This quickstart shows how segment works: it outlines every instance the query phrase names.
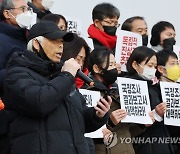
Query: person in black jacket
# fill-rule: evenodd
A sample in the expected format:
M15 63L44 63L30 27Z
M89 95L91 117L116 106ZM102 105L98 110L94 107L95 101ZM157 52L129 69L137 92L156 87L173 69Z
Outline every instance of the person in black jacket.
M28 47L30 50L23 53L15 53L9 62L7 68L7 75L4 86L4 95L3 100L11 116L10 128L11 154L83 154L88 153L89 149L87 142L84 137L84 133L94 131L106 123L108 116L108 112L112 100L109 96L107 101L102 98L97 102L100 107L88 108L82 95L78 91L74 83L75 79L74 78L80 66L73 58L67 60L63 65L60 61L63 50L63 41L71 41L73 34L61 31L55 23L47 21L43 21L36 24L31 28L28 39L29 40Z
M153 81L152 81L155 76L156 69L157 63L157 59L156 54L154 50L144 46L140 46L140 47L135 48L128 60L127 65L128 77L134 79L147 81L149 94L151 109L153 112L154 117L156 121L150 126L146 128L145 132L140 135L139 137L152 140L152 138L156 138L158 140L151 142L143 143L139 144L139 146L136 145L136 153L139 154L161 154L159 153L166 154L174 154L171 143L163 143L159 142L159 139L171 137L170 136L166 126L164 125L163 118L164 114L166 110L166 103L162 101L159 85L157 84L153 84Z
M4 80L6 73L6 65L8 61L11 57L14 52L23 52L26 48L27 44L26 33L27 31L26 26L30 26L30 22L31 17L30 15L26 16L28 11L28 7L26 1L24 0L18 0L20 1L14 0L4 0L0 2L0 100L3 94L3 86ZM0 146L1 144L0 153L4 154L8 153L9 148L8 147L7 127L8 119L7 115L4 109L0 112ZM21 16L25 19L22 21L16 19L22 19Z

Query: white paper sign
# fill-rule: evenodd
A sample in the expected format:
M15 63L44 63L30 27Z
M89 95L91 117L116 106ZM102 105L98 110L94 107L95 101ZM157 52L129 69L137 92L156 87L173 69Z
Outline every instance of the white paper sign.
M118 77L118 83L120 98L121 108L126 110L127 114L127 116L121 121L124 122L136 123L145 124L152 124L152 121L149 115L150 110L151 112L149 96L148 91L147 82L145 81L136 80L127 78Z
M178 58L179 66L180 64L180 46L174 45L173 48L173 50L176 54Z
M79 89L79 92L82 94L86 101L86 105L89 107L91 107L96 106L98 101L99 101L100 97L101 97L100 92L96 91L94 91L83 89Z
M134 49L135 48L139 46L142 46L142 36L139 34L132 32L122 30L118 30L116 34L117 35L117 39L115 55L116 62L121 64L121 69L122 71L126 71L126 65L127 61L131 54Z
M98 101L99 101L100 97L100 92L96 91L94 91L83 89L79 89L80 93L82 94L86 101L86 105L89 107L91 107L96 106ZM85 136L85 137L96 138L103 138L103 136L102 129L107 127L105 125L103 126L99 129L95 131L90 133L86 133Z
M166 102L167 104L167 108L166 112L164 116L164 124L168 125L179 126L180 126L180 85L176 83L166 82L160 82L161 90L161 91L163 102Z
M106 125L103 125L101 128L95 131L90 133L87 133L83 136L87 137L92 138L103 138L103 134L102 131L105 127L106 129Z
M66 17L67 23L67 30L68 32L77 33L75 34L81 35L82 33L82 24L81 20L73 17Z

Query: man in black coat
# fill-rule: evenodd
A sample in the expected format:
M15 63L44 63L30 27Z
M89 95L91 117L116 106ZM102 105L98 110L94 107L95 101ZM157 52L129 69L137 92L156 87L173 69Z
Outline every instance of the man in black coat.
M72 33L62 32L55 23L48 21L43 21L36 24L31 28L28 39L29 40L28 47L30 50L23 53L15 53L8 64L7 71L7 75L4 86L4 101L7 109L10 113L12 118L10 126L11 154L89 154L89 147L83 133L91 132L96 130L106 123L108 116L108 112L112 100L109 96L107 101L101 97L97 107L91 108L87 107L84 99L75 86L75 78L77 71L81 66L72 58L68 60L63 64L60 61L63 50L63 41L71 41L73 36Z
M22 27L25 26L29 26L27 25L23 25L22 22L26 24L30 23L31 17L32 16L25 16L25 15L28 11L28 7L26 1L24 0L4 0L0 2L0 100L3 94L3 84L6 73L6 65L12 54L17 51L17 52L22 51L25 49L27 44L26 33L27 32L26 27ZM0 111L0 146L1 144L0 153L2 154L6 154L9 148L8 149L7 128L7 123L8 121L5 110ZM22 19L23 16L24 21L20 20L18 19Z

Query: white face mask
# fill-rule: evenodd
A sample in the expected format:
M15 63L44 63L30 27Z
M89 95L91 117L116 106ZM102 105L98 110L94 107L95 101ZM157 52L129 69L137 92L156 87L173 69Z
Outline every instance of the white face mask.
M152 68L144 67L143 73L141 75L145 76L147 79L151 80L155 77L156 69Z
M22 28L30 29L32 25L32 21L34 17L33 18L33 13L30 11L28 11L17 15L16 17L12 15L16 20L17 24Z
M140 75L150 80L154 79L156 71L156 69L147 67L143 67L140 65L143 69L143 73L141 74Z
M54 3L54 0L42 0L42 5L46 10L50 10Z

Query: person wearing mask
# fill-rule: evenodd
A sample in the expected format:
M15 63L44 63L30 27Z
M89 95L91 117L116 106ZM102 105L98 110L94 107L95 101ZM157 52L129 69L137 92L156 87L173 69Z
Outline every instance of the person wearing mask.
M149 94L151 109L153 113L153 115L156 121L151 126L147 127L145 131L141 134L140 133L139 137L152 140L153 137L157 139L155 142L149 143L145 143L135 144L137 154L161 154L159 153L168 154L172 154L173 150L171 144L165 144L158 142L159 138L161 138L170 137L167 128L164 124L163 119L164 114L166 111L166 103L162 102L162 98L160 97L159 88L158 84L153 84L152 80L155 76L156 69L157 63L157 58L156 54L154 50L144 46L140 46L140 47L135 48L128 60L127 63L127 67L128 75L127 77L139 80L147 81Z
M176 42L175 38L176 34L174 26L169 22L165 21L161 21L157 23L152 27L151 33L151 37L150 44L152 45L152 49L156 51L157 52L162 50L163 49L168 49L173 50L173 44L174 46Z
M93 40L94 48L101 46L105 46L108 49L114 50L115 49L117 37L116 36L116 31L120 24L118 22L119 16L120 18L120 13L118 9L116 7L109 3L100 3L93 8L92 15L93 24L90 25L88 29L88 33L90 37Z
M41 20L44 16L51 13L51 12L50 10L54 3L54 0L29 0L29 2L27 3L29 7L30 7L34 10L32 11L37 14L37 19L38 19L37 21Z
M102 98L97 102L100 107L88 108L82 95L78 91L75 86L75 77L77 72L80 68L80 65L72 58L62 63L61 58L63 50L63 41L71 41L73 37L72 33L61 31L55 23L48 21L41 21L33 26L29 32L28 41L28 51L21 53L14 53L7 67L7 75L4 84L4 95L3 100L9 113L13 117L10 123L11 154L40 154L38 153L47 154L62 154L66 153L71 154L77 153L82 154L86 153L90 150L84 136L84 133L94 131L96 130L106 123L108 116L108 112L112 100L109 96L107 101Z
M142 44L143 46L147 46L148 44L148 29L147 24L144 18L140 16L136 16L126 19L122 25L121 29L124 30L129 31L140 34L142 37Z
M56 23L59 28L63 31L67 31L67 22L64 16L63 16L59 14L54 14L50 13L52 14L48 14L43 17L42 20L51 21Z
M91 74L91 76L90 76L93 80L95 82L94 87L90 87L88 88L89 90L100 91L102 96L106 98L106 95L110 95L112 99L112 101L110 113L110 117L108 121L107 126L108 129L103 130L104 136L104 141L110 141L110 135L112 138L111 137L112 143L108 142L104 144L103 139L94 139L95 146L96 150L96 154L104 154L108 153L117 154L134 153L133 145L130 143L121 143L120 140L121 137L131 137L131 135L129 129L129 124L123 123L121 123L121 120L126 117L127 113L124 109L121 109L118 88L116 83L114 82L117 80L118 72L116 66L115 58L112 52L113 51L107 50L104 46L104 48L100 47L102 48L97 48L93 50L90 54L89 63L88 67Z
M2 90L3 79L4 81L5 69L8 60L11 56L13 52L18 51L22 51L26 49L27 41L26 36L27 32L27 28L29 28L31 24L31 18L32 20L31 12L25 0L3 0L2 2L0 15L1 19L0 26L0 47L1 45L0 52L0 86Z
M158 52L157 55L157 70L156 75L159 80L163 82L177 82L180 76L180 68L178 64L178 58L176 54L172 51L168 49L163 49L163 50ZM177 137L176 138L180 137L180 128L176 126L173 126L167 125L167 127L169 131L171 137L173 138ZM173 147L175 154L179 154L180 152L180 145L178 143L174 143L173 146ZM161 92L159 90L159 92L161 96Z
M65 42L64 45L64 52L63 50L62 60L65 61L71 58L73 58L78 62L81 67L81 71L85 74L88 75L89 72L87 67L88 59L90 52L90 48L86 42L83 38L78 36L77 34L73 34L74 36L74 37L73 41L69 42ZM80 78L78 77L75 78L75 83L78 89L87 87L86 83Z
M6 73L6 65L8 61L11 57L13 53L17 51L18 52L23 51L26 49L27 41L26 36L27 32L27 28L31 27L31 23L32 15L25 0L4 0L1 2L0 9L0 98L2 97L3 93L3 86L4 80ZM0 140L1 144L0 153L5 154L3 153L7 150L8 152L7 133L7 121L8 121L5 110L0 111Z

